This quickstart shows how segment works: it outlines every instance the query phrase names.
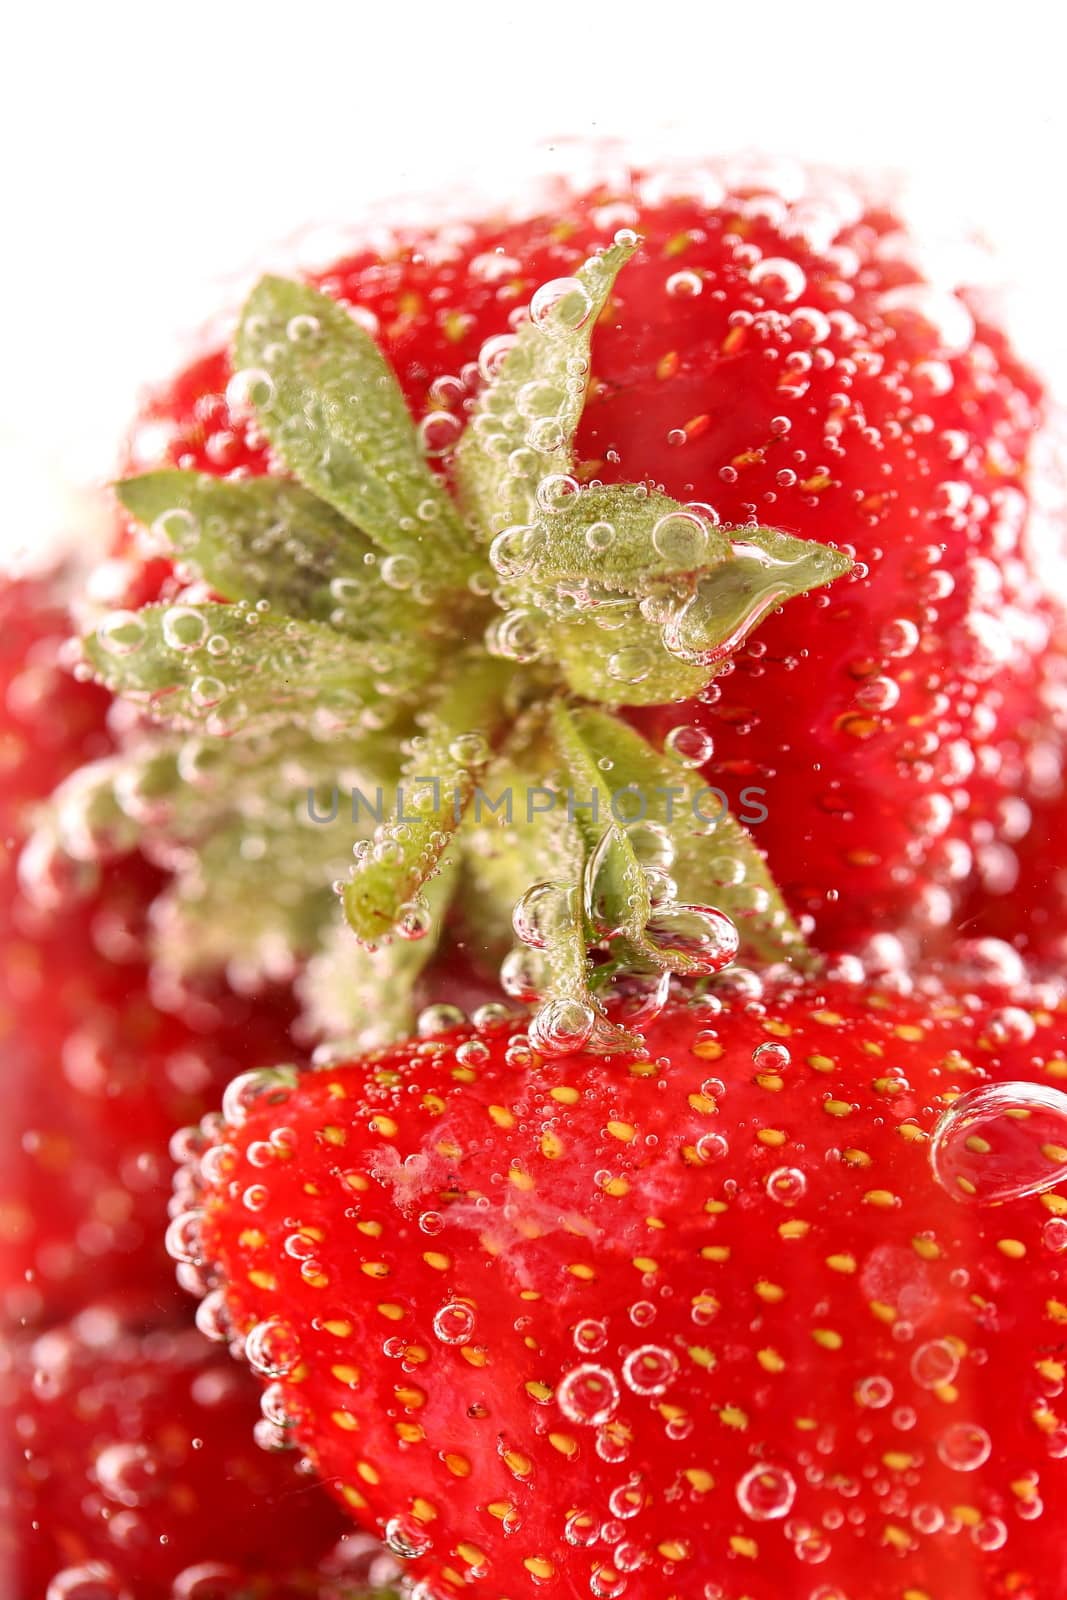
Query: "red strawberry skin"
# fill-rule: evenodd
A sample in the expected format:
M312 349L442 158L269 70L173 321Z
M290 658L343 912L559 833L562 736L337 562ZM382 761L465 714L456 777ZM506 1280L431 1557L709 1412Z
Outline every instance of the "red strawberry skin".
M110 750L105 717L111 697L96 684L78 682L61 664L61 650L72 629L60 596L63 576L55 574L45 578L19 581L0 579L0 894L6 906L12 895L18 854L32 821L33 808L76 766Z
M223 990L189 1005L180 1017L161 1011L152 1001L145 957L145 917L160 876L136 857L105 870L93 893L80 893L72 877L62 883L40 862L28 873L60 900L45 912L19 893L18 858L38 805L76 765L109 752L108 695L94 685L77 682L61 665L61 648L72 627L62 602L62 577L0 584L0 1058L4 1073L6 1113L0 1145L0 1322L9 1325L58 1318L106 1290L155 1294L161 1306L174 1306L175 1292L163 1244L170 1180L169 1141L175 1129L200 1118L238 1067L287 1056L291 1007L283 997L264 995L253 1004Z
M105 1306L84 1309L72 1323L11 1345L0 1373L0 1410L11 1451L0 1491L0 1553L11 1598L77 1595L105 1600L219 1600L240 1595L242 1600L318 1600L328 1592L321 1570L344 1531L343 1519L315 1484L295 1474L292 1455L268 1454L251 1437L257 1412L255 1388L227 1357L211 1351L193 1329L144 1331Z
M649 1031L647 1060L577 1056L540 1063L508 1028L423 1041L284 1085L240 1084L227 1095L228 1123L181 1192L200 1203L200 1251L222 1280L232 1329L318 1470L361 1523L388 1536L432 1600L462 1595L746 1600L958 1600L1060 1600L1067 1581L1061 1526L1067 1503L1067 1435L1061 1419L1067 1333L1067 1196L1054 1190L988 1206L953 1199L931 1173L929 1136L954 1095L996 1078L1053 1088L1067 1075L1067 1017L1047 1010L1047 995L941 993L924 1001L826 981L811 987L671 1010ZM1015 1176L1063 1156L1042 1123L1045 1151L999 1168Z
M163 1243L170 1184L169 1142L175 1130L198 1119L216 1102L222 1083L243 1067L273 1061L289 1053L290 1004L284 996L263 995L252 1002L222 990L174 1015L152 1003L144 951L144 918L159 878L135 859L108 870L99 894L38 922L20 902L14 907L19 925L0 931L0 1042L8 1101L0 1177L0 1319L12 1324L55 1319L104 1291L152 1293L161 1307L174 1307L174 1287Z
M484 341L505 333L540 283L567 273L620 225L639 230L646 244L623 274L594 338L591 387L578 442L584 476L611 482L652 479L677 498L710 503L724 521L742 526L752 518L848 548L860 564L850 580L790 605L764 626L702 706L673 708L659 717L660 731L697 721L715 737L707 777L750 819L766 808L756 833L796 911L814 913L823 946L845 943L885 917L926 930L947 924L1005 797L1017 794L1042 714L1033 665L1047 647L1064 518L1030 506L1048 490L1052 433L1040 384L1020 366L1002 332L920 272L916 247L895 218L837 182L790 199L757 182L725 189L711 168L699 174L700 199L662 198L686 187L648 176L579 198L561 196L551 213L402 238L385 258L363 251L319 276L320 286L361 310L396 367L415 415L436 414L429 435L434 450L452 442L480 381L476 362ZM262 442L225 400L229 366L223 354L207 354L156 396L131 439L132 467L172 463L218 473L269 469ZM745 805L742 789L765 790Z

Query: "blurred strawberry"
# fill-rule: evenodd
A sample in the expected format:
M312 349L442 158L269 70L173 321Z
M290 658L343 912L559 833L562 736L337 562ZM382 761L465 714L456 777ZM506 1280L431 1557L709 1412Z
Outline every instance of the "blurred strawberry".
M12 1447L0 1492L0 1559L10 1595L32 1600L204 1600L355 1600L375 1573L375 1558L364 1541L344 1539L345 1521L314 1482L294 1471L294 1456L261 1450L252 1438L257 1409L254 1388L226 1356L210 1352L194 1329L147 1329L100 1304L84 1310L69 1324L10 1346L0 1371L0 1414Z
M60 1316L103 1290L137 1290L154 1296L162 1307L175 1303L163 1244L170 1179L168 1144L174 1131L216 1105L220 1088L233 1073L254 1063L266 1064L290 1053L288 1001L266 995L253 1003L225 992L189 1005L180 1016L153 1005L145 962L143 918L159 877L136 857L108 870L95 897L66 905L60 915L34 920L22 904L20 924L0 932L0 1043L8 1101L4 1158L0 1165L0 1317L14 1321Z
M181 1016L168 1015L152 1002L145 956L145 917L161 875L135 856L105 870L94 888L83 871L35 847L22 861L22 875L34 898L19 893L15 866L37 806L73 767L110 749L105 715L112 699L96 685L77 681L60 664L61 647L70 630L59 577L0 585L0 1049L7 1099L0 1165L0 1320L14 1322L59 1316L105 1289L139 1288L171 1306L175 1297L163 1247L169 1179L168 1142L176 1127L199 1118L215 1101L220 1087L239 1067L288 1055L289 1005L268 995L255 1006L223 991L189 1002Z

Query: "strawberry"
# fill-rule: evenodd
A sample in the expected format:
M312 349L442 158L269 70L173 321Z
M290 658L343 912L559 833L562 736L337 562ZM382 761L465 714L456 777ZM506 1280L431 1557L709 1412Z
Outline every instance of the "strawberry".
M73 768L111 748L104 721L110 698L97 685L77 681L61 665L62 648L71 628L61 597L65 582L62 573L38 579L0 579L0 889L6 902L11 897L18 854L32 819L32 810Z
M12 1447L0 1495L4 1511L0 1548L9 1594L52 1600L284 1600L354 1600L365 1594L370 1564L358 1540L345 1540L343 1520L318 1487L294 1474L293 1457L259 1450L251 1437L257 1411L255 1389L232 1363L209 1350L193 1329L144 1329L106 1305L92 1305L70 1323L10 1347L0 1373L0 1408Z
M659 738L711 750L704 773L750 819L794 914L813 915L823 948L846 944L886 920L925 931L947 926L1004 797L1015 794L1041 718L1033 665L1048 645L1061 525L1041 507L1051 449L1042 385L1018 362L1004 333L955 282L930 279L917 261L921 249L894 214L838 179L741 171L705 165L691 172L632 173L586 194L555 192L543 211L423 232L399 232L383 250L359 249L314 277L328 295L348 306L391 361L435 467L455 481L455 445L526 304L544 284L564 280L619 227L639 233L642 246L616 282L591 344L589 389L575 439L573 472L581 481L654 483L680 502L697 502L727 528L765 521L809 540L832 541L857 559L851 579L774 615L697 702L634 715ZM129 442L132 468L168 465L230 478L302 468L249 400L246 353L209 350L151 399ZM532 428L551 430L550 395L525 399Z
M15 905L22 924L0 932L0 1030L10 1105L4 1162L0 1163L0 1315L7 1322L51 1320L106 1289L153 1294L163 1308L173 1303L163 1243L170 1178L168 1146L174 1130L202 1116L217 1098L222 1083L243 1065L268 1062L287 1052L289 1012L284 996L263 997L257 1005L219 990L175 1016L153 1004L144 957L143 917L159 878L135 858L109 870L97 896L65 906L61 916L34 920L25 905Z
M421 1600L473 1595L722 1600L954 1600L962 1594L1056 1600L1067 1584L1061 1525L1067 1505L1067 1432L1062 1405L1067 1356L1067 1019L1061 990L1027 987L1011 949L988 939L965 946L953 981L762 980L750 971L664 1011L635 1054L540 1057L516 1023L486 1023L308 1073L242 1074L178 1185L189 1211L175 1224L174 1253L214 1284L199 1314L268 1384L272 1407L344 1506L403 1558Z
M105 719L111 699L97 685L77 680L62 666L62 647L69 633L62 575L0 584L0 936L0 1039L9 1098L0 1174L0 1320L13 1324L60 1316L106 1288L155 1292L161 1304L172 1304L173 1292L162 1240L170 1178L168 1143L175 1128L201 1117L238 1066L289 1054L287 1002L273 994L256 1007L219 987L188 1001L182 1018L167 1014L155 1004L144 958L146 912L160 888L160 874L135 856L107 868L94 885L90 863L77 860L69 873L48 832L39 833L20 863L19 852L40 803L82 761L107 758L113 743ZM17 890L18 867L29 897Z

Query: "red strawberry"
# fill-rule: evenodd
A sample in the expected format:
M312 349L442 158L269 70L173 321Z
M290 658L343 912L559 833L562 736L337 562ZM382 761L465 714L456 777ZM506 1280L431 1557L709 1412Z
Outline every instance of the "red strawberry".
M174 1130L200 1117L216 1101L220 1086L239 1068L288 1054L289 1007L283 997L261 997L256 1004L224 992L179 1016L162 1011L152 1001L144 955L144 914L159 878L136 859L107 873L101 894L41 922L20 905L21 924L0 933L0 1037L8 1099L4 1158L0 1165L0 1316L12 1322L54 1319L103 1291L140 1291L172 1303L163 1239L170 1177L168 1145Z
M0 1320L13 1323L61 1315L105 1289L155 1292L165 1304L174 1298L162 1242L169 1185L168 1143L174 1129L202 1116L237 1067L287 1054L290 1009L279 997L265 997L257 1006L216 989L177 1018L159 1010L151 998L145 955L145 915L160 883L159 874L136 858L106 870L95 892L82 899L74 891L88 889L83 869L73 879L55 878L56 858L35 845L23 861L23 876L57 905L52 914L26 902L16 890L16 862L36 809L56 784L80 763L105 755L111 746L105 719L110 699L96 685L77 681L59 662L71 626L61 601L63 580L56 577L0 585L0 1041L8 1100L0 1165Z
M74 767L106 752L110 746L104 719L111 699L96 685L78 681L61 666L61 649L72 628L60 596L65 583L58 573L47 578L17 581L0 579L0 890L6 903L12 894L16 860L32 819L32 810Z
M256 1393L230 1361L208 1352L195 1330L156 1329L148 1333L102 1305L83 1310L71 1324L10 1347L0 1373L0 1409L11 1448L0 1493L3 1512L0 1551L9 1596L35 1600L183 1600L353 1600L364 1593L370 1563L356 1541L343 1541L344 1523L321 1490L294 1472L292 1456L267 1453L252 1441Z
M1061 1524L1067 1505L1067 1433L1062 1404L1067 1352L1067 1015L1048 993L996 987L1018 962L994 943L969 948L971 985L910 998L838 981L763 990L751 975L723 993L665 1013L649 1032L646 1056L538 1059L513 1026L461 1031L303 1077L246 1075L228 1089L224 1124L202 1160L199 1210L182 1225L178 1253L212 1262L223 1286L203 1302L209 1322L227 1326L334 1494L407 1560L421 1596L655 1597L659 1600L957 1600L961 1594L1055 1600L1067 1584Z
M671 708L651 721L659 733L698 725L715 740L706 775L741 809L743 789L756 790L746 814L768 813L756 832L793 909L817 914L820 943L837 946L886 917L928 928L946 924L1003 797L1015 794L1040 714L1033 667L1049 640L1048 600L1063 529L1039 505L1050 472L1042 386L1018 363L1003 332L949 282L931 281L917 263L919 248L895 216L839 180L811 177L804 186L705 165L690 174L636 174L584 195L555 193L547 210L518 220L489 219L431 234L401 233L385 254L363 249L317 276L325 291L354 307L393 363L431 452L445 471L463 420L515 317L539 285L563 276L622 225L645 241L619 281L594 338L590 392L577 438L580 476L606 481L651 480L682 501L709 502L723 521L743 527L753 519L853 550L860 564L851 581L786 608L734 662L734 677L712 686L705 705ZM272 462L222 351L205 355L153 398L131 438L132 466L169 463L217 474L264 473Z

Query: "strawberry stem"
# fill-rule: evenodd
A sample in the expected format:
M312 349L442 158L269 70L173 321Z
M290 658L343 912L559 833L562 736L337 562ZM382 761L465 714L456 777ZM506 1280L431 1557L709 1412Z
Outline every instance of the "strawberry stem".
M373 945L391 934L407 915L418 914L412 902L428 879L435 875L444 851L459 828L491 754L490 742L502 718L508 678L505 668L481 651L469 652L458 660L432 708L419 719L424 731L412 741L414 747L402 773L397 813L361 849L342 896L348 922L361 942Z

